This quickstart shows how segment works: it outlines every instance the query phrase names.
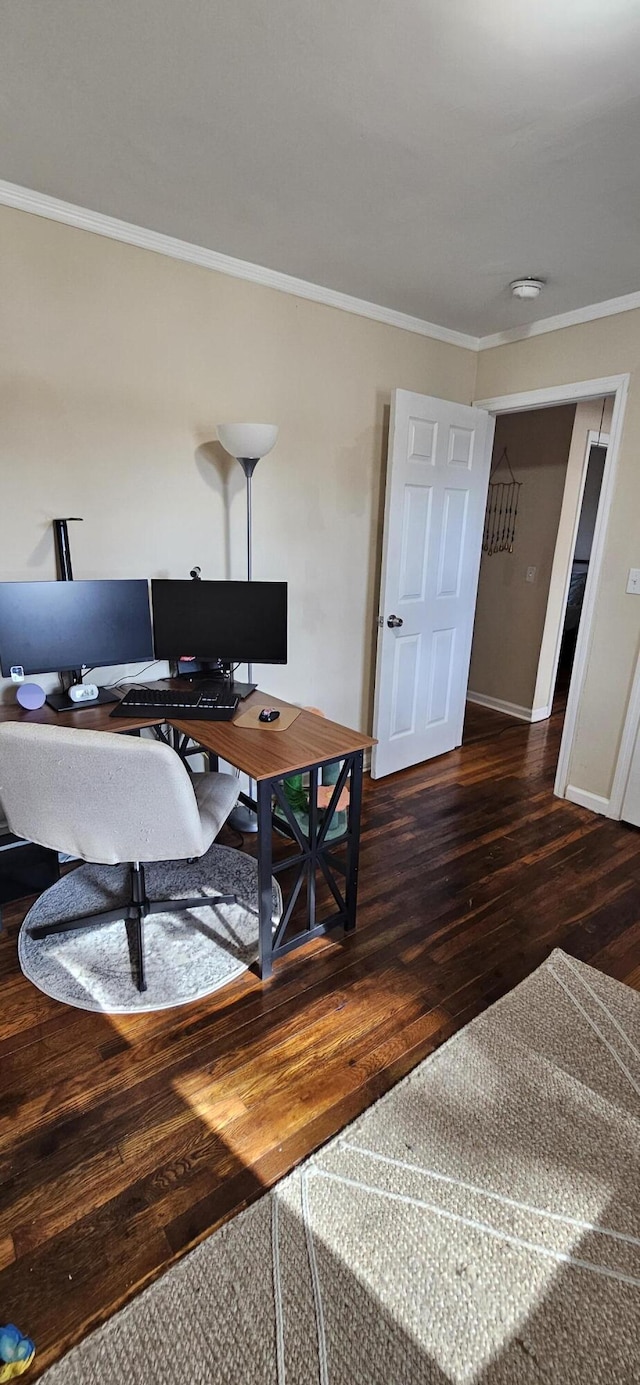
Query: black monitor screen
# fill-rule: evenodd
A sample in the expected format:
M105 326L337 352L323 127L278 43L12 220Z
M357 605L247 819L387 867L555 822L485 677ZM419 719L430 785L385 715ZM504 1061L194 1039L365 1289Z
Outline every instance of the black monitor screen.
M192 658L243 663L287 663L287 584L282 582L264 582L152 580L152 599L155 652L158 659Z
M22 666L26 674L32 674L140 662L154 657L147 580L75 580L71 581L0 582L0 665L3 675L8 676L12 667Z

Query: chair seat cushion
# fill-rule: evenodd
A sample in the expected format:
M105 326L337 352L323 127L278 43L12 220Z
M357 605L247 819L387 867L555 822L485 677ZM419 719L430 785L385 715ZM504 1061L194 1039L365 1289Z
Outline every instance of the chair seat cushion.
M207 850L218 834L238 799L240 790L239 780L235 775L217 772L204 772L191 775L202 824L203 836L203 851Z

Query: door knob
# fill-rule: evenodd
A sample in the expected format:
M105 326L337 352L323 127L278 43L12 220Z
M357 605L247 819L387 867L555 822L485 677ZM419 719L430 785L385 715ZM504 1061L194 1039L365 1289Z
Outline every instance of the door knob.
M387 622L388 627L392 629L402 627L403 623L403 619L394 614L393 614L388 617Z

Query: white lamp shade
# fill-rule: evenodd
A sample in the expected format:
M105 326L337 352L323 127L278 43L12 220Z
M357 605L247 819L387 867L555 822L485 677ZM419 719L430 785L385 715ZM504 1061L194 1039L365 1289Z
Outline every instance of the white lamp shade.
M219 440L224 449L235 458L260 459L269 453L275 445L279 430L277 425L252 423L228 423L218 425L217 431Z

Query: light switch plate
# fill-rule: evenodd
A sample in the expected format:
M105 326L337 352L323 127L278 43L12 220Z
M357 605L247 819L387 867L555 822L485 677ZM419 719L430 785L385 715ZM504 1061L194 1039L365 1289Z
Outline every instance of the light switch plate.
M629 570L628 580L626 590L628 594L640 594L640 568L638 568Z
M537 572L537 566L529 566L526 570L525 580L530 583L533 583L535 580Z

